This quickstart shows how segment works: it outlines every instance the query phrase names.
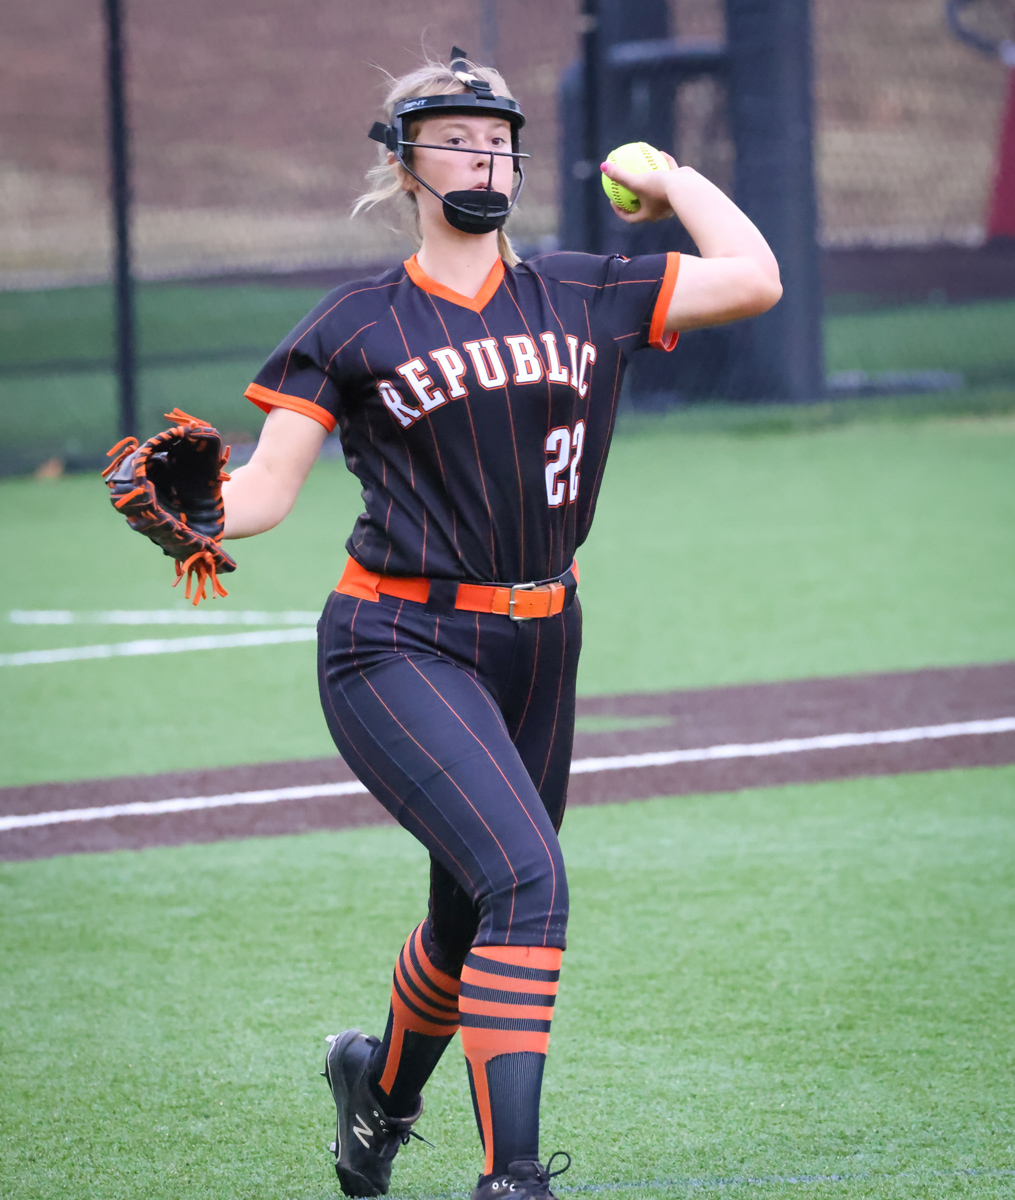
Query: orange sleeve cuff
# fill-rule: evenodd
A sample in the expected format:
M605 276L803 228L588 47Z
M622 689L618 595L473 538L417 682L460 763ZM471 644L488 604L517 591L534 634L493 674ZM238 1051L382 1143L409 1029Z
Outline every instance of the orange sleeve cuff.
M670 351L676 347L680 335L676 332L665 333L665 321L679 272L680 256L679 252L667 252L667 263L651 321L649 339L649 347Z
M275 407L290 409L321 423L330 434L336 426L336 419L324 409L310 401L288 394L273 391L252 382L245 391L244 396L268 414Z

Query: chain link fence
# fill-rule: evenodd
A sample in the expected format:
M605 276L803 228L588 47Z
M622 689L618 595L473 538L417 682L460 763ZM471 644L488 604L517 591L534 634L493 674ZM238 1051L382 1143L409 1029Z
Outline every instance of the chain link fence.
M526 110L527 184L510 230L523 252L554 247L558 229L558 87L562 72L580 54L579 0L445 0L425 13L407 0L369 6L346 0L222 0L213 7L195 0L125 0L134 211L133 241L138 293L142 427L150 432L174 403L220 422L234 439L254 437L260 416L239 397L261 358L323 290L341 279L406 256L411 244L382 214L351 219L348 211L377 152L365 136L384 92L384 70L396 75L417 63L422 47L443 60L454 42L501 69ZM111 255L102 6L99 0L9 0L0 65L0 472L90 464L116 432L110 271ZM962 43L947 28L943 0L892 0L860 4L814 0L816 165L829 292L913 300L977 298L980 277L996 295L1015 293L1010 259L970 269L966 258L982 243L1009 74L1004 64ZM676 155L729 190L734 166L721 85L707 77L682 84L675 97ZM683 37L722 37L722 0L672 0L671 31ZM950 255L971 277L953 296L933 273ZM981 0L1005 17L1015 14L1010 0Z

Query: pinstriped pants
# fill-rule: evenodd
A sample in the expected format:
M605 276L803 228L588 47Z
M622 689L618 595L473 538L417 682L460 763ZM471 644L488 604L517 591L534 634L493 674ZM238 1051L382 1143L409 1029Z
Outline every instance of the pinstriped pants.
M571 588L562 614L518 623L500 615L461 612L435 598L436 584L427 605L381 595L375 603L332 592L319 625L319 679L322 703L331 734L343 758L386 809L428 849L431 858L430 929L446 969L461 964L471 945L565 946L569 891L557 835L564 813L573 740L576 672L581 640L581 612Z

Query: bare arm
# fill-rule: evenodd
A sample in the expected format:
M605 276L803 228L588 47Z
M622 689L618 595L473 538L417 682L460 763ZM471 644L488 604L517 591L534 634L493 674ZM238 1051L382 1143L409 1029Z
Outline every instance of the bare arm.
M256 449L248 464L235 470L223 487L225 514L224 538L243 538L263 532L279 524L290 511L324 441L326 430L320 423L299 413L275 407L266 418Z
M614 206L615 213L628 223L663 219L675 214L687 229L702 255L698 258L684 253L665 323L666 333L729 322L763 313L776 304L782 294L778 263L764 238L751 221L723 192L690 167L679 167L669 155L665 155L671 169L632 173L605 162L602 168L607 175L635 193L642 202L638 213L626 213Z

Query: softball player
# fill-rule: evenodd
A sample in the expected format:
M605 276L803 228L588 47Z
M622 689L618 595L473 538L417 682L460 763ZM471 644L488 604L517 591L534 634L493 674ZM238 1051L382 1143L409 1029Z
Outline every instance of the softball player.
M730 200L689 167L634 174L606 165L606 172L641 198L641 210L627 221L679 215L702 256L601 257L561 252L521 264L502 228L524 182L518 136L525 118L496 71L472 66L456 48L450 68L432 63L393 83L384 121L373 127L385 155L359 208L400 194L418 219L419 251L400 267L332 291L281 343L245 394L269 413L256 452L225 486L226 537L244 537L272 527L288 513L326 434L338 430L348 466L363 484L364 509L347 544L349 559L318 626L320 695L329 727L342 756L390 813L428 849L431 861L430 906L398 955L383 1039L349 1030L330 1040L325 1072L337 1107L336 1170L346 1196L386 1194L394 1156L422 1112L422 1089L454 1034L460 1031L485 1161L473 1200L488 1200L507 1188L521 1198L547 1200L552 1172L538 1157L539 1096L568 917L568 887L557 836L565 806L574 724L575 678L582 635L575 556L592 523L628 354L647 345L672 350L680 330L760 314L781 295L778 267L762 236Z

